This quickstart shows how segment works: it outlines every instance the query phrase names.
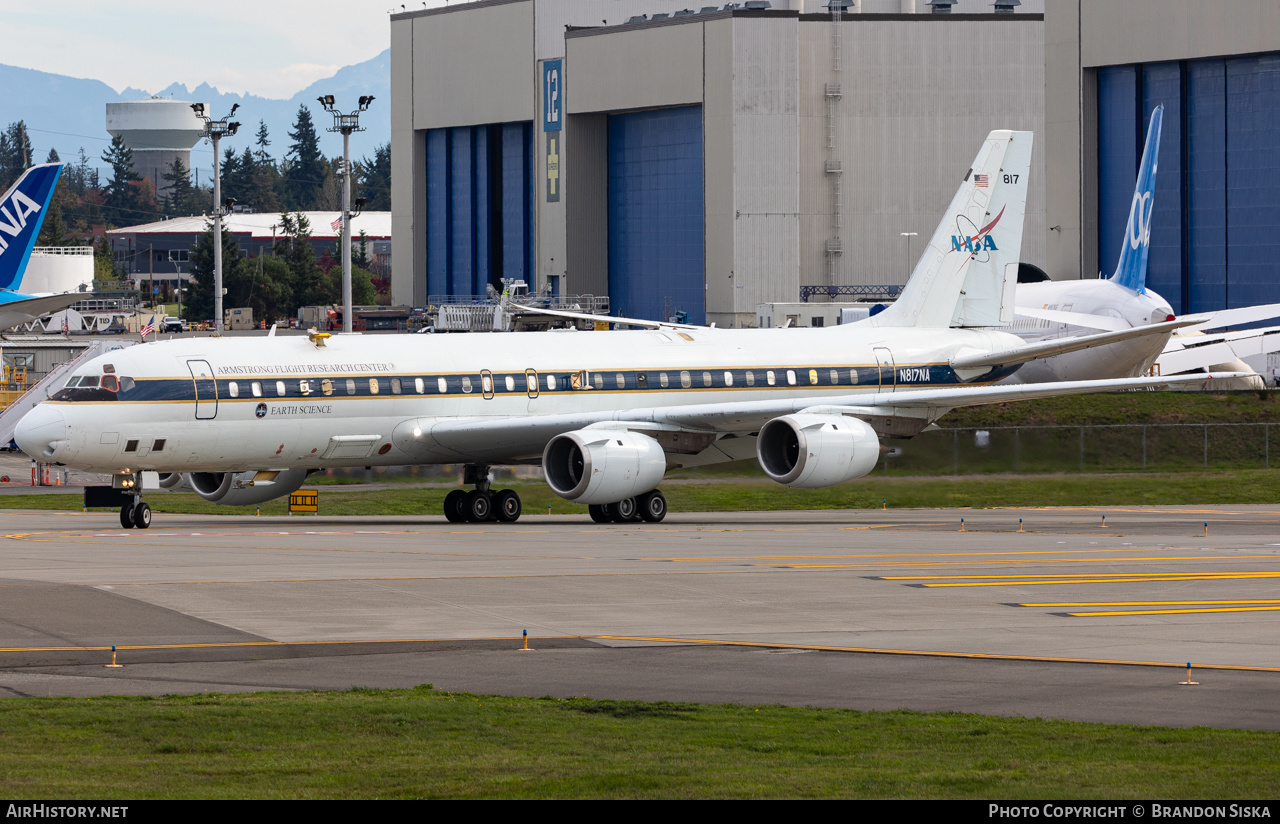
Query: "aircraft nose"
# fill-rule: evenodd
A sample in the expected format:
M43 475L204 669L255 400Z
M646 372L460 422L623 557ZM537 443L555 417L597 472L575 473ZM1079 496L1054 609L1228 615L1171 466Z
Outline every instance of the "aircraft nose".
M61 410L47 404L40 404L27 413L18 423L13 438L23 452L33 459L47 461L55 458L58 451L67 441L67 422Z

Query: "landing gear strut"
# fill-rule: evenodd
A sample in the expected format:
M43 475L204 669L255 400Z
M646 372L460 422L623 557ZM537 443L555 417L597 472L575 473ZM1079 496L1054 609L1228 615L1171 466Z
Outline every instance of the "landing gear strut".
M133 528L148 529L151 523L151 511L149 506L141 501L139 496L135 495L133 503L122 506L120 513L120 520L122 528L129 529Z
M516 522L522 513L522 505L518 494L510 488L495 492L490 489L489 465L465 465L464 470L464 484L475 484L475 489L468 491L459 489L451 491L446 497L444 503L444 514L449 522L483 522L487 521Z
M667 503L665 497L660 491L655 489L642 495L609 504L589 505L589 514L595 523L625 523L641 521L656 523L662 521L667 513Z

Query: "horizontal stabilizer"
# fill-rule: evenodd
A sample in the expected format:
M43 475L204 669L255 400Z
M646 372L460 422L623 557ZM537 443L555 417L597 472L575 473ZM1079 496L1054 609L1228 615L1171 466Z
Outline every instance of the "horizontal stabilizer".
M6 329L64 310L88 296L83 293L69 293L36 297L0 290L0 329Z
M1280 317L1280 303L1268 304L1187 315L1182 319L1199 321L1199 325L1194 328L1194 332L1255 323Z
M1121 318L1108 316L1055 310L1018 307L1016 311L1017 316L1030 318L1084 328L1090 328L1111 331L1120 331L1131 328L1130 324Z
M1115 332L1106 332L1092 335L1043 341L996 352L984 352L962 355L952 359L951 365L955 370L984 368L1021 364L1034 360L1156 334L1170 334L1175 330L1195 323L1183 320L1130 328Z

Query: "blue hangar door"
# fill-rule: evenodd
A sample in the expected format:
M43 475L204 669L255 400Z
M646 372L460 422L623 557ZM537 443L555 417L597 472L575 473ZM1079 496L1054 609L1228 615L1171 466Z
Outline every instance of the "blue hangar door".
M691 323L705 323L705 258L702 106L690 106L611 115L608 122L608 248L610 306L613 314L648 319L662 319L664 307L688 312Z

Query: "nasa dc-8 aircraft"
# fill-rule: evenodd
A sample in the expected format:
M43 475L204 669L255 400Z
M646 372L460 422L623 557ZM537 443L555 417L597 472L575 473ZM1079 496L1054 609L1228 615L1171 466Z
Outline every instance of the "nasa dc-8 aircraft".
M1140 379L1011 386L990 385L1035 357L1166 331L1154 326L1029 345L1002 330L958 328L1008 322L1016 268L979 263L972 251L990 241L1001 248L1020 246L1032 137L1030 132L996 131L988 135L901 298L890 309L860 324L807 330L723 330L676 326L605 333L555 332L438 336L328 336L189 339L139 345L94 359L20 422L14 438L32 459L113 475L113 486L136 493L121 510L122 527L147 527L151 512L138 493L155 488L192 489L207 500L235 506L257 503L293 492L315 469L340 466L464 463L471 492L451 491L444 506L450 521L517 520L522 509L515 492L488 488L489 464L541 463L547 482L560 497L588 505L595 521L662 520L667 502L657 487L668 468L756 457L769 477L790 487L818 488L865 476L881 458L880 437L912 437L955 406L1159 384L1169 381ZM973 226L968 252L952 250L956 226Z

